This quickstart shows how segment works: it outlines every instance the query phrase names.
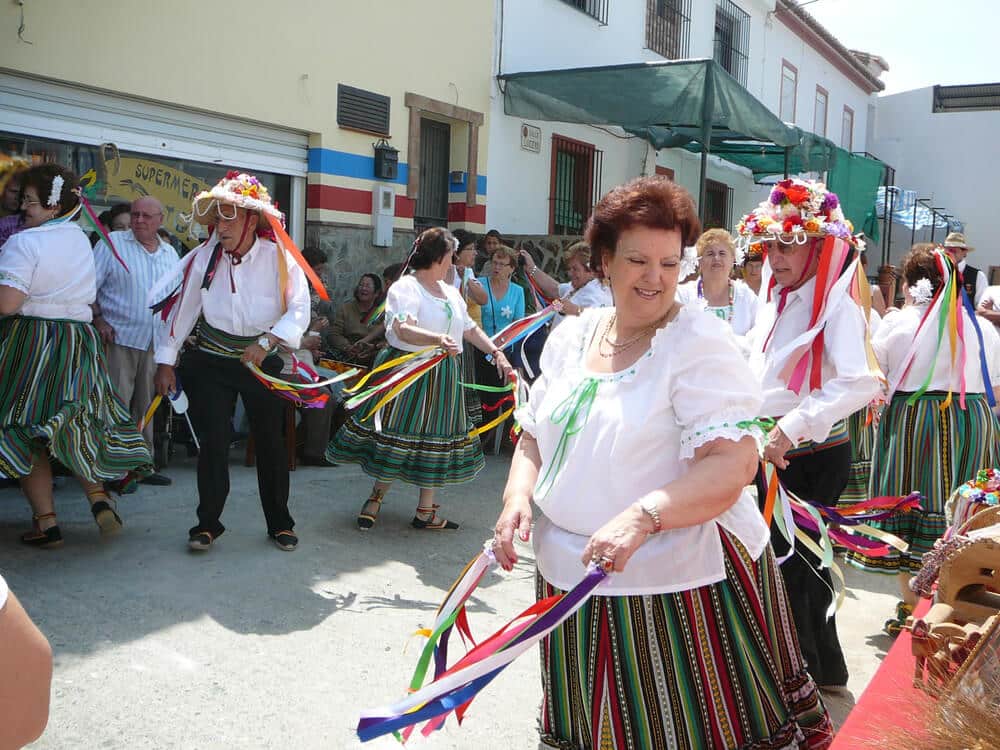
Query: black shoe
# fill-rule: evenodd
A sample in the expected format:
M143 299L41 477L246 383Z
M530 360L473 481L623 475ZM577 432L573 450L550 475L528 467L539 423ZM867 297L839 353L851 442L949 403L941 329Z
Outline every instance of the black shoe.
M168 486L172 485L172 479L160 473L154 473L138 481L141 484L146 484L154 486Z
M214 537L209 531L198 531L190 534L188 545L190 549L197 551L206 551L211 548L214 541Z
M103 537L119 533L123 527L123 523L116 511L107 501L100 500L91 504L91 511Z
M305 466L326 467L335 467L338 465L329 461L323 456L303 456L300 463Z
M274 533L269 532L269 536L277 547L285 551L292 551L296 549L298 542L298 538L290 531L285 530Z

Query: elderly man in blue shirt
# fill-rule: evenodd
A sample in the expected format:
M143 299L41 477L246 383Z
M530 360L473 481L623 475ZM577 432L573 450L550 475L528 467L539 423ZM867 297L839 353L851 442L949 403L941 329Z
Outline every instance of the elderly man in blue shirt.
M154 283L169 272L178 261L177 251L157 234L163 220L163 206L156 198L146 196L131 203L131 229L110 232L110 238L119 254L128 266L128 272L116 259L103 239L94 248L98 290L94 321L104 343L111 380L136 421L140 421L155 395L153 382L156 366L154 360L155 330L160 323L148 307L147 296ZM153 474L142 482L157 485L169 485L171 480L161 474ZM144 427L143 434L152 453L153 426L152 421Z

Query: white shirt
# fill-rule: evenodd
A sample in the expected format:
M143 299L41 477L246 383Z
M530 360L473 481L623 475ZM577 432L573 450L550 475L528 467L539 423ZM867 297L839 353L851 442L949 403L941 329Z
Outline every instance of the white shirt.
M131 230L110 232L110 236L115 248L128 267L128 272L115 257L103 239L93 248L97 275L97 299L103 318L115 330L115 344L148 352L153 342L155 332L162 323L151 311L147 302L148 292L159 279L171 271L178 261L177 253L170 244L157 237L158 247L151 254L135 237Z
M644 495L668 484L688 472L696 448L719 437L737 440L756 433L735 423L757 417L761 402L760 391L728 327L714 316L687 306L654 337L650 350L628 369L616 374L597 374L585 369L585 351L607 311L586 310L578 317L571 317L549 336L541 357L541 375L531 388L529 401L516 414L522 428L537 440L542 462L534 500L540 510L533 537L538 569L546 580L567 591L584 576L581 555L592 533ZM724 580L725 572L719 525L738 537L755 560L764 550L770 537L755 502L745 490L733 506L716 518L701 525L668 530L650 537L636 552L623 573L617 573L601 586L602 595L656 594L681 591ZM598 382L597 394L581 431L570 439L564 463L548 491L543 486L566 423L552 420L574 391L589 377Z
M731 280L733 299L733 314L730 323L734 332L740 336L746 335L753 327L756 319L759 304L758 297L748 285L738 280ZM698 279L678 286L676 294L677 301L683 304L695 304L714 312L717 308L709 308L707 300L698 296Z
M778 426L794 445L807 441L822 442L827 438L833 425L867 405L882 389L878 376L870 371L864 341L866 329L864 315L858 304L846 294L833 294L829 304L829 318L824 330L824 346L822 360L822 388L808 392L808 373L801 395L791 390L780 374L787 360L783 350L808 329L816 283L815 277L788 294L784 310L775 325L779 287L774 288L772 301L761 306L755 326L748 335L751 368L762 383L764 396L763 415L779 417ZM774 326L767 350L762 349Z
M988 310L996 311L1000 311L1000 285L994 285L986 288L982 295L976 295L981 298L975 303L977 308L981 306ZM996 326L1000 326L1000 324L993 324ZM977 287L977 292L980 290Z
M386 339L391 346L404 351L419 351L427 346L410 344L400 339L392 324L393 320L404 321L409 320L419 327L429 331L449 335L462 349L464 332L476 325L469 316L467 307L458 290L452 285L442 281L437 283L445 298L436 297L428 292L413 274L398 280L390 286L386 299Z
M96 276L93 252L86 236L76 223L61 223L26 229L11 237L4 245L0 260L0 285L11 287L29 295L19 313L24 316L78 321L88 323L92 321L91 305L96 300Z
M610 287L604 285L599 278L593 278L574 292L571 282L559 283L557 291L560 299L573 292L570 301L577 306L584 308L612 307L614 303ZM567 316L559 312L555 317L552 323L552 328L558 326Z
M976 297L973 301L974 306L978 307L981 302L986 291L989 287L989 281L986 275L982 270L978 270L976 286ZM960 271L964 272L967 265L967 260L963 260L957 265Z
M950 348L947 329L940 350L935 353L938 329L937 320L928 320L915 342L920 321L929 306L926 304L909 306L887 314L872 339L873 348L880 365L890 383L897 391L914 392L920 389L932 367L934 372L927 389L931 391L946 391L950 388L957 393L959 388L958 370L952 371ZM964 370L967 393L985 393L981 368L979 343L967 312L962 310L966 358ZM980 318L979 325L983 335L991 387L1000 384L1000 334L986 321ZM902 378L902 369L912 346L916 346L916 354L906 376Z
M287 309L283 314L279 289L278 246L272 241L258 238L244 256L240 264L234 265L228 252L221 254L211 286L206 290L201 288L204 274L216 243L204 243L190 252L198 254L191 263L189 276L172 325L164 326L156 347L155 362L175 365L180 348L200 317L204 317L210 326L237 336L250 336L270 332L293 350L299 348L302 336L310 322L310 299L306 278L302 270L289 253L284 252L289 281L283 294Z
M9 590L7 585L2 575L0 575L0 611L2 611L5 606L8 596Z

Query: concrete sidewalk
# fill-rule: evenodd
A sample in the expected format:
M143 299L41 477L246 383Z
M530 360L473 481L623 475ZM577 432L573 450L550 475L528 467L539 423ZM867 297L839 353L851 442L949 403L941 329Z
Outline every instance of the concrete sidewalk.
M477 482L441 491L442 513L463 524L458 532L425 533L409 527L417 491L402 484L392 488L376 528L366 534L356 530L354 518L371 482L357 467L301 468L292 474L292 508L301 542L293 554L280 551L268 541L257 497L255 470L232 464L232 491L224 518L228 531L207 554L190 553L186 548L187 530L193 524L196 495L193 461L178 462L170 468L171 488L145 487L120 502L126 530L117 538L102 543L78 487L69 482L56 493L57 511L66 542L62 550L42 551L22 547L15 538L27 526L28 508L16 490L0 490L0 571L52 643L56 661L51 718L47 732L33 748L126 748L133 750L176 748L361 748L354 732L358 711L402 698L423 641L410 635L429 624L447 588L492 531L509 460L491 457ZM452 721L427 744L436 748L537 748L536 716L540 695L537 655L526 655L512 665L478 697L461 729ZM879 632L895 603L893 580L845 571L852 589L838 618L852 676L850 690L856 696L866 685L890 641ZM528 548L514 572L488 575L469 607L474 634L486 635L533 601L533 561ZM838 724L853 701L846 697L829 706ZM398 748L392 737L365 744L365 748Z

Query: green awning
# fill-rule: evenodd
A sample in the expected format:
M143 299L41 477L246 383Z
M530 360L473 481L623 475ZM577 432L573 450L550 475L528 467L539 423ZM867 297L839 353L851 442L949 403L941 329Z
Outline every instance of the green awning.
M876 200L878 188L884 183L886 166L883 162L860 154L854 154L838 148L836 163L827 178L828 187L838 195L844 215L853 223L856 232L863 231L870 240L879 240Z
M800 135L784 123L712 59L657 62L508 74L498 76L504 83L505 114L537 120L620 126L632 132L659 127L667 130L656 132L668 138L682 139L675 146L690 142L710 143L727 139L754 139L782 146L798 146Z

